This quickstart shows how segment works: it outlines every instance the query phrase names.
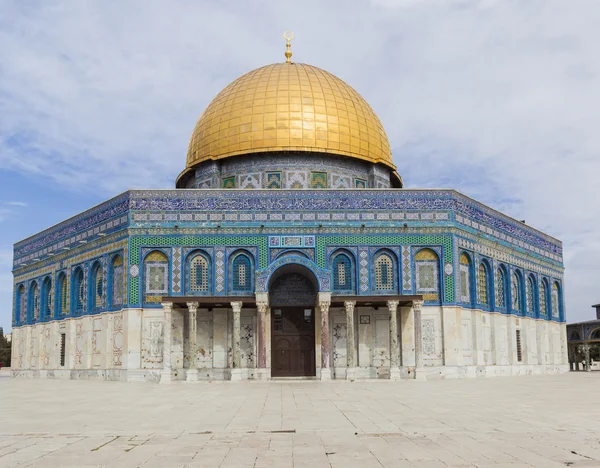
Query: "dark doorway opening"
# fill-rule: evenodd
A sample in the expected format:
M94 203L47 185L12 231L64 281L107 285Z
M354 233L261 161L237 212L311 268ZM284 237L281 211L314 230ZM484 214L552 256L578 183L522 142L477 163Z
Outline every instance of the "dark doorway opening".
M273 274L269 288L269 299L271 307L271 376L276 377L299 377L316 375L315 334L315 314L314 305L316 300L317 286L316 280L309 270L299 265L290 264L283 267Z

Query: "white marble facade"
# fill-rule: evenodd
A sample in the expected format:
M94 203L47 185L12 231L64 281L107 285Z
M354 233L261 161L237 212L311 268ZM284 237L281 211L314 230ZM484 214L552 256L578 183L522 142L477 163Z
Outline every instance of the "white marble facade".
M130 309L14 328L12 338L12 370L14 377L28 377L141 381L192 381L264 379L270 377L270 310L266 306L264 321L264 369L260 364L260 331L257 308L241 307L238 323L233 308L196 309L195 344L190 325L191 311L187 308ZM329 315L329 350L322 336L322 310L317 306L315 320L316 378L350 379L449 378L568 372L566 325L562 323L454 307L424 306L420 312L421 334L419 347L415 310L411 307L398 307L396 314L396 343L394 347L390 326L390 312L387 307L355 307L350 315L354 326L349 335L348 312L344 307L328 306L324 313ZM65 339L64 365L61 365L61 339ZM239 325L239 339L235 345L235 324ZM323 349L330 356L323 360ZM349 340L355 344L352 350L348 345ZM170 350L164 345L170 341Z

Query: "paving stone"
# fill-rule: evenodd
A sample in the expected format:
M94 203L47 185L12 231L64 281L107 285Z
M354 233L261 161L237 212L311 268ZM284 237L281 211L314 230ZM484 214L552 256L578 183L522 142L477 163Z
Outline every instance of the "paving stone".
M50 380L0 380L2 427L0 437L0 467L209 468L372 468L444 468L600 467L600 374L571 373L566 375L464 380L332 383L313 381L207 385L162 385Z

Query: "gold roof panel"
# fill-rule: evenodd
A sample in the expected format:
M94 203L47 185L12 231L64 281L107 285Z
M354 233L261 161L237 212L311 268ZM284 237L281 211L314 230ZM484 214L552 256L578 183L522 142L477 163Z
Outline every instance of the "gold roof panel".
M185 172L202 162L246 154L275 151L298 151L330 153L382 164L394 169L389 142L382 124L367 102L352 88L343 81L330 73L314 66L300 63L277 63L253 70L234 81L219 93L200 117L194 129L189 145Z

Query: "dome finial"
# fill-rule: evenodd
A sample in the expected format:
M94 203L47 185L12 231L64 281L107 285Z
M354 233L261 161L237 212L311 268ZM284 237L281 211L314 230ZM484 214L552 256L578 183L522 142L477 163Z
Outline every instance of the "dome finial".
M287 40L285 56L286 58L286 63L292 63L291 60L292 53L291 50L291 45L290 41L294 38L294 33L288 30L284 32L283 37Z

